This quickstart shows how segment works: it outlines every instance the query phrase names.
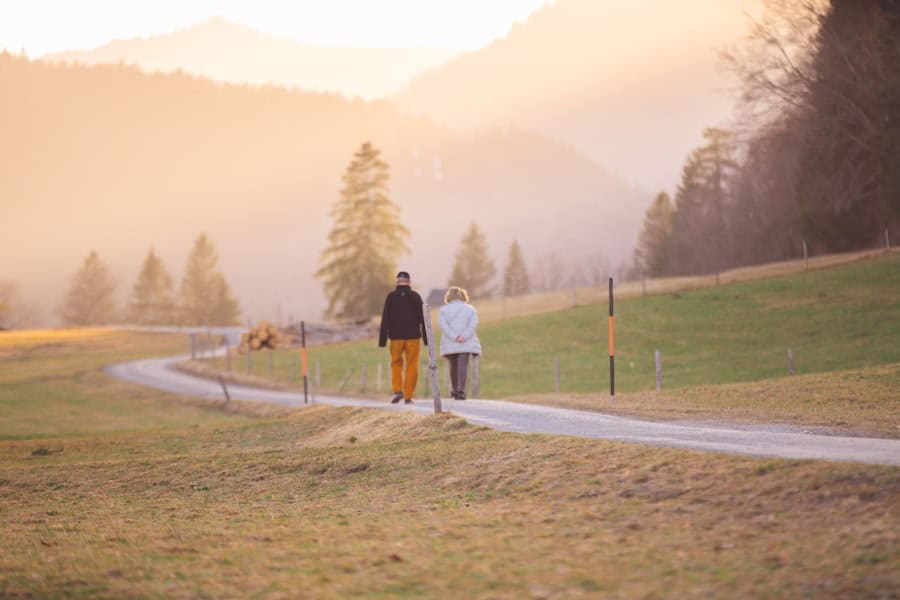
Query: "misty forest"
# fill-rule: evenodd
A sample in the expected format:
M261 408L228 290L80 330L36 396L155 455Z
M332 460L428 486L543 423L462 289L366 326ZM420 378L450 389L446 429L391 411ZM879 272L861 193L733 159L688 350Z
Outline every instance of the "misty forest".
M405 92L373 100L279 86L223 83L183 72L147 72L126 64L86 64L35 60L5 51L0 58L0 104L0 190L4 227L0 277L0 326L134 324L224 325L274 316L276 308L312 318L365 319L375 315L398 267L412 271L415 285L425 290L460 284L476 299L603 284L610 274L627 279L715 273L734 267L879 246L900 238L900 8L894 1L769 2L758 16L741 15L746 34L711 49L719 79L731 82L728 118L708 121L683 113L672 99L670 118L691 127L689 148L666 140L654 120L668 109L662 92L642 128L625 118L632 131L599 130L586 109L583 128L553 121L554 104L545 96L505 98L490 91L490 78L522 91L544 87L555 60L572 65L585 86L572 86L571 97L599 112L615 111L614 102L604 106L587 58L572 61L565 42L530 72L508 66L530 58L526 51L587 0L558 0L515 27L506 40L460 56L412 80ZM634 139L642 139L641 163L603 164L618 144L624 157ZM709 94L708 87L686 76L673 84ZM681 165L680 176L659 176L668 160ZM588 145L570 132L594 132Z

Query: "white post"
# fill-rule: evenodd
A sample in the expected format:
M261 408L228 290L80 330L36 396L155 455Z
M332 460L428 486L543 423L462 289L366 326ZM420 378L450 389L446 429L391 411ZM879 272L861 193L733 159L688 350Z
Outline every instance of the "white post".
M656 382L656 390L659 391L662 389L662 370L661 353L658 349L655 352Z
M438 378L436 357L435 356L435 338L433 334L430 313L430 308L427 303L423 303L423 315L427 338L430 342L427 346L428 350L428 366L430 373L431 388L435 415L442 412L440 392Z

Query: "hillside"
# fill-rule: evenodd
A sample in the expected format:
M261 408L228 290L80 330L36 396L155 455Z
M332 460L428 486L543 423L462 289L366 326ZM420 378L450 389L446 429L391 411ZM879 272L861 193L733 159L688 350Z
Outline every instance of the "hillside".
M514 26L508 36L482 49L466 53L415 78L404 92L394 98L398 105L463 130L507 124L533 129L574 145L592 158L650 189L672 189L679 178L682 160L700 142L702 129L730 119L733 101L725 93L733 84L718 66L717 51L738 43L748 24L743 12L756 10L757 0L725 2L718 0L641 0L627 3L592 0L558 0L533 13L525 23Z
M224 270L249 319L275 318L278 304L284 316L318 318L323 305L320 283L312 279L331 224L328 215L340 187L340 177L360 143L371 139L390 163L392 194L411 233L412 254L403 261L421 287L444 285L464 230L473 219L485 231L495 263L502 268L511 239L517 236L528 260L552 250L581 261L601 253L614 260L629 254L649 198L571 148L537 134L514 130L458 135L424 120L403 115L387 103L352 101L333 95L219 84L181 74L145 74L133 67L114 65L88 67L52 65L0 53L0 88L17 90L0 98L0 185L5 227L0 265L3 277L17 281L26 300L40 303L48 321L72 274L93 248L118 274L122 299L129 292L144 255L152 244L178 282L191 240L204 230L217 245Z
M428 68L444 63L457 53L453 50L432 48L359 48L310 45L261 33L251 28L217 17L191 27L168 34L139 39L116 40L96 49L56 53L41 57L46 61L84 64L119 63L134 64L149 72L171 72L179 70L218 81L259 85L271 84L313 91L338 93L365 98L381 97L400 90L412 77Z

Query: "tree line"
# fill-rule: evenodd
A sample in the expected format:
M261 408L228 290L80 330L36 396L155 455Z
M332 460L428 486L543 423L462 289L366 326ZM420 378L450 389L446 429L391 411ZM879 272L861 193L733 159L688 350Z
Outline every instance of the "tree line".
M366 319L380 312L386 295L391 289L400 256L409 252L407 243L410 233L400 220L400 209L389 197L389 166L381 157L381 151L370 142L364 142L354 155L342 178L343 186L331 213L334 223L328 237L328 245L322 252L321 265L315 275L322 280L327 301L326 316L344 319ZM473 299L489 297L496 291L493 282L497 269L489 256L486 238L474 221L461 241L448 284L466 288ZM518 241L512 240L500 290L505 295L526 294L531 289L527 268Z
M218 255L213 243L204 233L195 240L189 254L180 288L176 295L172 278L162 260L150 248L134 284L129 299L124 307L118 307L116 300L116 283L108 267L94 250L89 254L75 274L62 302L60 314L64 323L71 326L85 326L104 325L121 322L138 325L163 325L220 326L237 324L241 311L222 272L218 267Z
M872 247L900 229L900 3L893 0L768 0L763 17L753 24L752 32L743 45L723 55L726 63L741 81L741 120L733 129L709 128L703 134L704 143L687 157L674 197L661 191L646 213L635 254L636 268L649 276L709 273L736 266L795 258L806 248L812 253L840 252Z

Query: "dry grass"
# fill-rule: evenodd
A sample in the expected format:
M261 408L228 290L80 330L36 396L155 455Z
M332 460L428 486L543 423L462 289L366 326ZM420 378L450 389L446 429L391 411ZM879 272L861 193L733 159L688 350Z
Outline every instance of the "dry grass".
M33 441L0 441L0 510L5 520L0 542L0 597L368 597L527 598L570 597L772 597L871 598L895 596L900 590L900 468L806 461L765 460L548 436L503 434L470 426L448 415L430 417L313 406L285 419L58 441L65 451L35 457Z
M657 420L705 420L723 422L766 424L773 423L825 428L834 433L900 438L900 362L889 365L819 374L798 375L756 382L682 388L671 390L617 394L615 401L611 401L608 394L542 394L510 397L509 401L556 406Z

